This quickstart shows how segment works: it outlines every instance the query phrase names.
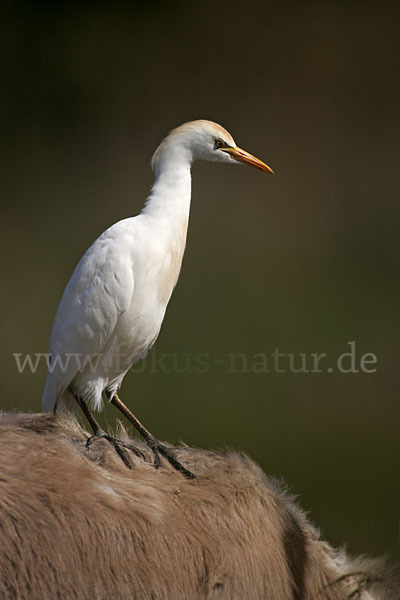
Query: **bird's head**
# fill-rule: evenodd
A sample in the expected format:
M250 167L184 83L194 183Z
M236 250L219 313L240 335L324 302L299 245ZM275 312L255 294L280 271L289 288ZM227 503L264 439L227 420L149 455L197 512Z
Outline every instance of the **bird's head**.
M247 164L269 173L274 173L269 166L246 151L238 147L229 132L215 122L204 120L197 120L186 123L175 129L162 141L153 156L152 165L155 171L161 162L177 159L185 160L190 163L196 160L216 161L234 164L241 163Z

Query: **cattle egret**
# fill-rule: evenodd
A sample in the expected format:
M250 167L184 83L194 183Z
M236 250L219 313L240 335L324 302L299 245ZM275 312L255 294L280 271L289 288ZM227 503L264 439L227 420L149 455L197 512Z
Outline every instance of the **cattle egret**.
M138 430L152 449L156 467L162 454L172 465L189 477L193 476L174 457L172 452L156 440L121 401L117 394L123 379L130 367L146 355L158 337L167 306L179 275L186 241L191 195L191 164L198 159L234 164L245 163L272 174L270 167L247 152L237 147L231 135L221 126L211 121L197 120L174 129L160 144L151 159L156 181L140 215L117 222L100 235L80 260L65 290L57 310L51 333L50 344L51 363L42 398L42 407L45 412L75 410L79 404L95 433L88 441L88 446L93 438L106 438L112 443L125 463L129 465L125 452L119 447L124 443L107 435L100 427L89 409L102 410L104 396L122 411Z

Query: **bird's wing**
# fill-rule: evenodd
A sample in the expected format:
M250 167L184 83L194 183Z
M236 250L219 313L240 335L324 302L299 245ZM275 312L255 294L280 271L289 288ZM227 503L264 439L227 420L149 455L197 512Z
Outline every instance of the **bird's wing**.
M77 266L65 290L56 314L51 334L50 351L53 364L58 355L60 363L68 355L81 356L80 360L87 360L101 353L110 339L120 317L130 305L134 287L134 278L131 251L132 240L127 234L126 229L117 223L101 235L87 251ZM62 376L57 365L58 391L69 385L79 369L78 360L68 360L68 366Z

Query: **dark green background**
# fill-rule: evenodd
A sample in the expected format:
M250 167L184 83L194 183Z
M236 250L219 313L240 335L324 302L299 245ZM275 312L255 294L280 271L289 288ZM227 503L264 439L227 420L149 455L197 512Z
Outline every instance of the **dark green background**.
M211 447L227 445L248 452L269 473L283 475L330 542L347 545L351 552L399 554L399 286L399 163L399 76L398 13L391 3L215 3L148 3L10 3L1 21L2 87L2 264L2 408L38 411L46 372L43 363L37 374L19 374L12 353L46 352L52 319L64 287L81 254L105 227L140 210L153 179L148 161L157 145L170 128L193 118L210 118L226 126L239 144L269 163L276 171L274 178L252 169L197 163L193 170L193 200L187 250L180 281L169 308L155 352L191 356L206 352L217 361L230 353L289 352L326 352L333 361L355 339L357 356L370 351L379 357L376 374L281 374L231 373L219 362L206 373L151 372L150 367L125 379L121 396L159 438ZM104 418L113 426L117 415L110 406Z

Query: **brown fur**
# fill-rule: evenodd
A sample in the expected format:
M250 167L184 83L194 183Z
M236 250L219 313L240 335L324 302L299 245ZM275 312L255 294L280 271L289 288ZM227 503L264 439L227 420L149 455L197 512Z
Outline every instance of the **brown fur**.
M365 561L353 563L319 539L319 535L292 500L247 457L226 451L212 452L182 446L177 452L178 459L198 476L191 482L165 464L156 472L144 447L149 463L133 456L134 470L128 471L107 441L97 441L88 452L84 444L88 436L74 420L48 415L4 415L0 415L0 595L1 599L157 600L238 599L299 600L361 598L366 600L397 597L384 592L385 584L374 581L387 575L375 575L376 567Z

